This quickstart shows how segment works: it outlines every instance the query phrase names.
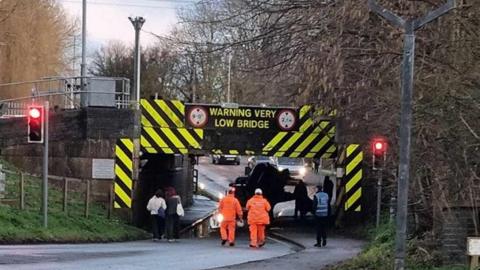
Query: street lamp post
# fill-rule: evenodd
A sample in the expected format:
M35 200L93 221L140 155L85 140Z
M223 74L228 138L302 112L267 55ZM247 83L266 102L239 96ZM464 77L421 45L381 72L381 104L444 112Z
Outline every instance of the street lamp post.
M397 199L396 233L395 254L395 270L405 270L406 234L408 207L408 188L410 173L411 140L412 118L412 105L414 64L415 46L415 31L420 28L451 10L455 7L455 0L450 0L445 4L422 17L405 20L392 12L378 5L375 0L369 0L368 5L370 9L378 14L395 26L404 29L404 46L401 81L401 109L400 132L399 173Z
M140 31L142 27L146 20L142 17L138 17L132 18L133 17L128 17L132 24L135 30L135 45L134 68L134 87L135 99L137 103L137 109L139 109L140 99L140 48L139 44L140 40Z
M86 25L87 9L87 0L83 0L82 3L82 50L81 71L81 90L84 91L84 78L86 75L86 34L87 28L86 30L87 24Z
M135 110L133 134L133 180L134 182L138 181L139 175L140 153L140 145L141 129L140 120L141 116L140 109L141 108L140 101L140 59L140 31L146 20L142 17L128 17L134 28L135 32L135 45L134 68L134 82L135 104ZM136 204L135 197L131 204ZM131 218L134 219L134 212L131 212L132 216Z
M227 54L228 68L227 81L227 85L226 102L229 103L231 102L231 64L233 56L232 48L229 46L227 46L225 50L225 51ZM231 34L227 33L223 33L223 38L221 41L225 44L230 43L232 37Z

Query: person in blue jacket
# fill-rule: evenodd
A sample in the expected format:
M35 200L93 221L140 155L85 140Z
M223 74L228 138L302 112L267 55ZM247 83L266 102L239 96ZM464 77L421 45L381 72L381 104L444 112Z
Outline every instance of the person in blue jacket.
M317 186L317 192L314 196L313 203L313 212L315 217L316 229L316 237L317 243L313 246L319 247L326 246L327 240L327 234L326 232L330 213L329 196L326 192L323 192L323 186Z

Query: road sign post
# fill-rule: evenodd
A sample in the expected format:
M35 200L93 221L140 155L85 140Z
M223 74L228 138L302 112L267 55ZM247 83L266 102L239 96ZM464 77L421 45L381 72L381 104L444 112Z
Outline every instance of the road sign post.
M369 8L397 27L404 29L404 47L401 82L401 109L400 134L400 146L398 191L397 206L396 229L395 258L395 270L401 270L405 269L406 239L406 231L408 206L408 186L410 174L411 131L412 127L412 105L414 65L415 43L415 31L420 28L456 7L455 0L448 0L448 2L437 9L430 12L421 18L405 20L392 12L378 5L375 0L369 0L368 3Z

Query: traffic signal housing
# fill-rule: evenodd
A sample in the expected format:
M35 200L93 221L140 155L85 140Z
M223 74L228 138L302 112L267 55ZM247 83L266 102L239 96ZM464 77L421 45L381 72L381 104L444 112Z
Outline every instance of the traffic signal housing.
M372 160L373 168L374 170L378 169L382 169L385 166L386 156L388 145L386 139L379 137L373 139L371 143L372 149Z
M42 106L29 106L28 109L28 143L43 143L44 141L44 123L45 115L44 107Z

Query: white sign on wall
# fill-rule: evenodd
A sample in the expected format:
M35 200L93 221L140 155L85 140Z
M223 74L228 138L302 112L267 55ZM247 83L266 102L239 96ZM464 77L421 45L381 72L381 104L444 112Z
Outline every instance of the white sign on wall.
M480 256L480 237L468 237L467 240L467 255L472 256Z
M95 179L114 179L115 176L114 171L114 160L112 159L92 159L92 178Z

